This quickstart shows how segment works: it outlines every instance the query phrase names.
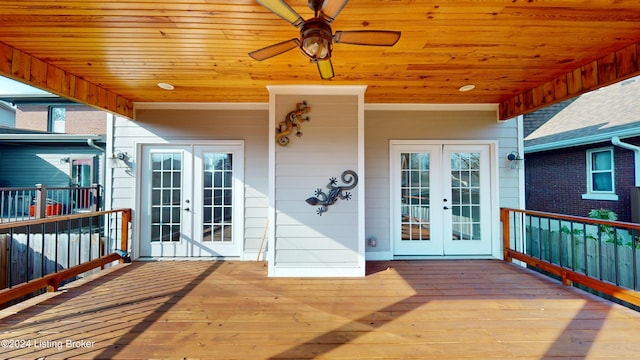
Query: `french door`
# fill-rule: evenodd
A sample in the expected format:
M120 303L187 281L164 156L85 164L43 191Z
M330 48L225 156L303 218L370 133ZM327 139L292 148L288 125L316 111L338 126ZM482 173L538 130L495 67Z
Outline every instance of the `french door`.
M240 256L242 251L243 225L243 144L239 142L212 145L142 145L140 200L141 223L140 242L140 256L145 257L233 257Z
M492 214L491 207L492 190L491 175L490 146L486 144L472 145L412 144L393 141L391 145L392 243L394 255L491 255Z

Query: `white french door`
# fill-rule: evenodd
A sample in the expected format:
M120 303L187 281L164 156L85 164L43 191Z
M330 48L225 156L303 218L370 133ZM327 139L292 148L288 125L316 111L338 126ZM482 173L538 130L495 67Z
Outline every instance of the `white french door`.
M235 257L241 255L243 242L243 146L242 142L211 145L144 145L141 150L140 221L140 256L145 257Z
M459 145L455 144L418 144L398 142L392 142L391 149L392 238L394 255L491 255L492 236L492 222L491 199L492 195L490 146L486 144Z

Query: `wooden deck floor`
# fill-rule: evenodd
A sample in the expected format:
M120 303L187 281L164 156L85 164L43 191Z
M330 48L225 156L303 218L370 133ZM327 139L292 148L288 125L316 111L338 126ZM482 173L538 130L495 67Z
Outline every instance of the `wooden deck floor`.
M266 278L266 263L189 261L177 262L138 262L108 271L80 286L76 284L63 292L0 312L1 358L106 358L297 359L313 358L342 359L452 359L459 358L490 359L503 358L540 359L562 357L578 359L607 357L636 358L640 357L640 313L563 286L512 264L489 260L472 261L369 262L366 278L356 279L296 279Z

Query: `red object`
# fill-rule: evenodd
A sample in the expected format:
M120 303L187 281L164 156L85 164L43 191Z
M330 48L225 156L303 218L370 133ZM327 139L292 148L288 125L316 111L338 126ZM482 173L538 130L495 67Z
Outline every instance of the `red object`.
M48 216L60 215L62 212L62 204L51 204L46 206L45 214L48 218ZM30 210L29 212L31 217L35 216L35 205L30 205Z

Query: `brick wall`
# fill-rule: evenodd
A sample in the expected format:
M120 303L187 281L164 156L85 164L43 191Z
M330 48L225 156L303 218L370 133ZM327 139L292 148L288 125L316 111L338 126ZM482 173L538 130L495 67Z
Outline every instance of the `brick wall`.
M70 105L66 106L65 129L65 133L72 134L106 134L106 112L82 105ZM48 106L20 105L16 112L15 128L43 131L47 132L48 120Z
M582 199L582 194L586 193L586 149L611 146L610 141L597 144L529 154L525 155L525 197L527 209L581 216L588 216L590 209L601 208L610 209L618 214L618 220L631 222L631 212L630 193L634 185L634 155L632 151L618 147L614 147L615 175L615 186L619 201L595 200L588 200ZM625 139L624 142L640 145L640 138Z
M15 125L16 128L41 131L47 132L48 114L48 106L19 106L16 112Z

